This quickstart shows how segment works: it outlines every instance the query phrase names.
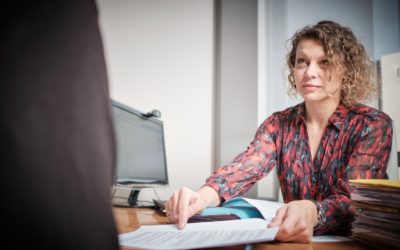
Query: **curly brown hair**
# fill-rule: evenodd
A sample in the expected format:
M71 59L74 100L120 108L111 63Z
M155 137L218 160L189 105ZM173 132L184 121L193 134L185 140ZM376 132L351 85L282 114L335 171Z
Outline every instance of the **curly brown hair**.
M324 47L325 52L329 61L332 66L332 75L341 77L342 81L340 92L341 102L348 106L369 101L376 96L377 90L372 81L375 76L375 67L374 63L369 57L363 45L355 36L350 28L342 26L336 22L330 21L321 21L312 26L307 26L295 33L293 37L288 41L291 43L291 49L286 58L287 64L289 68L289 72L288 79L290 83L288 87L288 93L291 97L297 95L293 73L295 64L297 47L300 42L305 39L312 39L321 42Z

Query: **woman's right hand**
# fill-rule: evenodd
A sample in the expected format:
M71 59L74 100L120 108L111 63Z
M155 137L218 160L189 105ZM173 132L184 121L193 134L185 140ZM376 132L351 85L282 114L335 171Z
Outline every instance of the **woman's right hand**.
M200 212L208 206L212 205L214 206L219 204L219 198L217 192L213 189L207 186L205 186L197 192L185 187L175 191L172 195L167 202L166 206L166 210L167 216L170 222L177 223L179 229L183 229L186 225L189 218L195 214Z

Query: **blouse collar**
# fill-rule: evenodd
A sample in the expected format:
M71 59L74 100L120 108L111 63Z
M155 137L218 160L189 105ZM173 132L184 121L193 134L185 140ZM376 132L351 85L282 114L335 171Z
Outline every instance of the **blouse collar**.
M350 110L348 107L341 103L340 102L336 110L329 119L329 122L334 125L334 126L340 130L342 127Z
M339 103L339 104L335 111L331 116L328 121L328 124L332 124L333 125L338 129L340 130L342 127L350 110L348 107L341 103ZM305 123L305 102L301 102L297 107L297 112L299 120Z

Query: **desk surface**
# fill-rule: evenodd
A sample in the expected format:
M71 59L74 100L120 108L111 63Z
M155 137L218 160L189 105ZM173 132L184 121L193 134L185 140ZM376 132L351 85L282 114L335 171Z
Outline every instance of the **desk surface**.
M155 210L146 208L124 208L114 207L113 211L119 233L124 233L133 231L137 229L142 225L167 224L168 222L167 218ZM303 244L291 243L278 243L270 242L268 243L258 243L252 245L252 250L283 250L288 249L311 250L343 250L341 249L357 250L366 249L366 246L355 242L320 243ZM217 248L220 249L226 249L235 250L244 249L244 246L236 246L232 247ZM132 248L122 248L127 250Z

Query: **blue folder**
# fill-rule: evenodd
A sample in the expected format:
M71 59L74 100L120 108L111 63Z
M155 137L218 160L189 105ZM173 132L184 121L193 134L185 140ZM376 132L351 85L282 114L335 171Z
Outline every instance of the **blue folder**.
M213 207L204 209L201 213L194 216L188 222L196 222L218 220L236 219L259 218L263 218L262 214L258 210L257 208L250 204L240 197L237 197L223 203L222 203L220 207Z

